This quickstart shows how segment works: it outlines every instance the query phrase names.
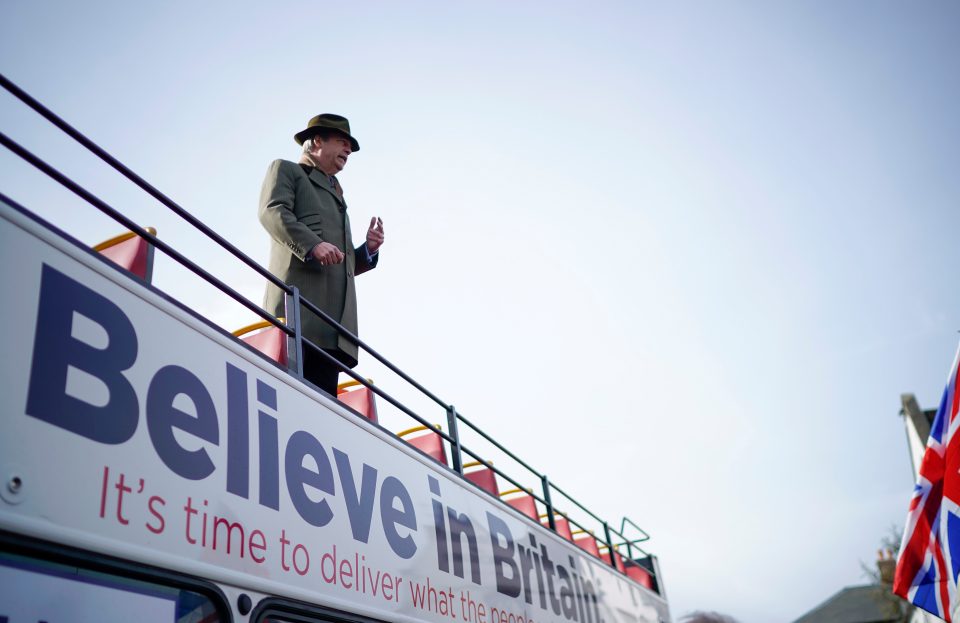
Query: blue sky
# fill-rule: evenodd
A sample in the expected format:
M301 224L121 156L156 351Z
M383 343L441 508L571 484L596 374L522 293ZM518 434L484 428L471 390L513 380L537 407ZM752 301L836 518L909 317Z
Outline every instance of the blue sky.
M936 406L958 339L960 298L948 275L960 258L960 176L960 6L952 2L406 3L62 3L9 0L0 7L0 70L255 258L265 263L268 245L255 216L260 183L271 159L298 157L291 136L319 111L347 114L362 147L342 175L358 242L370 215L383 217L388 236L380 268L359 280L361 336L607 518L629 515L654 536L674 617L698 608L724 611L746 622L791 621L844 586L863 583L860 561L872 563L879 540L903 520L912 483L899 407L900 392L915 392L922 406ZM259 301L262 284L4 94L0 94L2 129L180 248L189 249L240 291ZM1 190L93 244L117 229L10 157L1 154ZM252 318L160 260L155 282L230 329ZM365 360L361 372L384 379L382 372Z

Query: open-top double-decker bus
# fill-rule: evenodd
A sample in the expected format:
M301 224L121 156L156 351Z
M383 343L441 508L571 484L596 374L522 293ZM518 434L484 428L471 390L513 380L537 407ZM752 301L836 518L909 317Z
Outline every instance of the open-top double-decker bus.
M670 620L657 560L638 546L647 536L626 518L616 530L367 345L346 335L445 412L445 424L439 428L377 385L358 376L333 398L302 379L302 350L314 347L299 334L302 314L323 313L15 85L0 76L4 88L289 295L287 318L274 318L189 259L176 245L139 226L1 132L3 146L132 232L93 249L0 192L0 281L7 296L0 313L4 344L0 398L0 623L87 621L198 622L229 621L358 621L458 623L627 623ZM168 295L150 277L154 250L186 267L264 320L254 332L230 333ZM396 433L382 422L377 409L399 413L419 430Z

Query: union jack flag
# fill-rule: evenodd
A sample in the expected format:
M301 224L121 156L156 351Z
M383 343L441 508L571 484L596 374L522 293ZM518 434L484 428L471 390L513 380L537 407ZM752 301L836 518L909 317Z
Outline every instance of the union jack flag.
M958 603L957 580L960 573L960 434L957 430L960 425L960 379L958 372L960 353L958 349L939 408L935 417L910 504L892 591L923 609L949 622Z

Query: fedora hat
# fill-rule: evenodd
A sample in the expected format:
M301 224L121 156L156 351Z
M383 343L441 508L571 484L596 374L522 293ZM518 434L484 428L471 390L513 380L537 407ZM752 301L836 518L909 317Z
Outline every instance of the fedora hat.
M350 133L349 121L344 117L336 114L324 113L311 118L305 129L295 134L294 139L300 146L306 140L315 134L321 129L329 129L346 136L350 139L352 151L359 151L360 147L357 141Z

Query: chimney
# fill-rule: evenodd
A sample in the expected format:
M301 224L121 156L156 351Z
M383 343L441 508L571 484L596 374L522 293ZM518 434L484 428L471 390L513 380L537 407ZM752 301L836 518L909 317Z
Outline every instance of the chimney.
M896 559L891 548L886 550L878 550L877 567L881 584L888 585L892 585L893 583L896 567Z

